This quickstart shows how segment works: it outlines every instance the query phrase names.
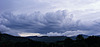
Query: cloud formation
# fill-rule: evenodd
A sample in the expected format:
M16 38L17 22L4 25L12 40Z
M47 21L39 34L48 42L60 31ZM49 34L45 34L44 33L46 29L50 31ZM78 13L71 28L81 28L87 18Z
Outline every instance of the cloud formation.
M60 0L59 1L57 0L43 0L45 1L41 0L0 0L0 11L3 10L1 11L6 10L15 10L21 13L24 12L28 12L26 13L30 12L29 13L36 11L41 11L46 12L50 11L63 10L69 10L70 11L79 10L83 11L81 10L92 9L99 9L100 8L99 5L100 1L98 0L86 0L88 1L82 0L62 0L64 1ZM88 6L88 7L87 8L87 6Z
M24 33L22 32L29 33L38 33L44 35L44 34L46 35L50 35L55 34L59 36L60 35L68 35L68 36L80 34L89 34L87 35L97 34L97 31L98 33L100 28L98 22L94 21L96 22L89 23L89 21L84 23L83 23L79 20L73 20L73 15L65 10L59 10L55 12L48 12L44 14L42 14L42 13L38 11L39 12L35 12L31 14L19 14L17 15L12 12L5 12L0 15L0 31L6 31L6 33L13 34L14 36L14 31L18 36L18 33Z
M71 30L77 30L76 27L77 27L79 22L78 21L76 22L72 19L73 17L73 15L64 10L62 11L58 10L60 11L52 12L48 12L45 14L43 14L39 12L35 12L29 15L25 14L15 15L11 12L6 12L1 14L0 16L1 22L0 20L1 24L0 25L4 25L4 27L10 28L10 29L19 31L24 32L40 33L44 33L55 32L63 32Z
M17 0L0 0L0 31L5 31L6 33L13 34L14 36L15 32L17 36L19 32L20 33L24 33L22 32L29 33L38 33L44 35L44 34L47 35L51 34L64 35L64 34L68 35L68 34L72 33L71 34L77 33L75 34L80 34L84 33L90 35L94 34L92 35L98 34L100 28L99 23L100 23L98 19L100 19L99 16L100 8L99 4L100 6L100 1L98 0L86 0L88 1L82 0L62 0L64 1L60 0L59 1L57 0L43 0L45 1L41 0L19 0L21 1ZM66 9L70 12L65 11ZM65 33L69 33L67 34ZM4 11L6 12L3 12ZM74 14L71 14L72 13Z
M51 36L66 36L70 37L71 36L75 36L81 34L88 34L88 31L84 31L79 30L75 31L66 31L62 33L54 32L50 32L44 35Z

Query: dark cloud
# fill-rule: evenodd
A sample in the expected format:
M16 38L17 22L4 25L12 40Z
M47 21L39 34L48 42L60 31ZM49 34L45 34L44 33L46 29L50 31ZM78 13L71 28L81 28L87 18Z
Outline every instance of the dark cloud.
M97 25L100 25L95 22L94 24L90 25L81 23L81 21L79 20L75 21L74 19L73 21L73 15L64 10L62 11L58 10L60 11L52 12L48 12L44 14L43 14L40 12L35 12L29 15L25 14L16 15L11 12L5 12L0 15L0 24L1 28L0 26L0 31L6 31L11 33L11 32L15 33L13 32L18 32L15 34L23 32L36 33L45 34L49 34L54 33L55 35L55 33L59 35L60 33L62 35L68 33L70 30L71 35L72 34L76 32L76 33L80 34L78 33L84 33L85 30L85 34L90 34L90 35L94 33L94 31L99 32L100 27ZM78 31L79 30L81 31ZM71 32L72 30L72 33Z
M52 32L58 31L56 32L63 32L59 30L65 30L62 28L69 28L70 26L71 25L75 25L71 23L73 23L72 16L73 15L69 15L66 11L58 11L56 12L49 12L45 14L41 14L40 12L34 12L33 14L27 15L23 14L17 15L13 15L15 14L8 12L10 13L6 12L2 14L1 15L1 19L5 19L8 21L4 22L1 23L7 27L11 28L12 29L16 29L14 30L20 29L27 30L25 31L29 30L29 32L36 32L45 33L53 31ZM65 25L66 27L64 27ZM67 27L68 25L69 27Z

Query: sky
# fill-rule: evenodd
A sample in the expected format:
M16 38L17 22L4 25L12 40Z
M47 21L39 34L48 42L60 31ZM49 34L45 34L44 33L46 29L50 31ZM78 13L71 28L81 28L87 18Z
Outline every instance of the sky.
M100 35L100 15L99 17L100 13L100 0L0 0L0 31L4 33L6 33L17 36L72 36L80 34L93 35Z

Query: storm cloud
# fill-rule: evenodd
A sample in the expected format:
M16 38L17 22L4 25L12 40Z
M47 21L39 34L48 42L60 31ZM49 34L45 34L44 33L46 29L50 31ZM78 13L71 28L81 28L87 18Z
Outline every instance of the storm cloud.
M35 12L29 15L25 14L15 15L13 13L9 12L9 13L6 12L2 14L1 15L2 22L1 20L2 23L0 24L2 24L9 28L17 30L22 30L23 31L24 30L30 32L35 32L42 33L53 32L57 31L58 32L63 32L67 30L69 30L77 30L73 28L73 29L71 28L74 27L79 26L77 25L78 23L79 22L75 23L76 22L72 20L74 19L71 18L73 18L72 14L66 13L68 12L64 10L62 11L58 10L60 11L52 12L47 12L46 14L42 14L39 12Z
M85 24L80 21L82 20L73 20L73 14L72 14L65 10L59 10L55 12L48 12L44 14L42 14L42 13L38 11L39 12L35 12L31 14L17 14L19 15L12 13L14 12L5 12L0 15L0 31L3 31L10 34L14 34L15 31L15 34L24 33L22 32L31 33L38 33L42 35L48 35L52 34L51 35L55 34L59 36L60 35L69 35L69 36L73 35L82 34L86 34L90 35L93 34L97 34L97 32L99 32L100 27L98 23L100 22L95 21L91 23L87 24L89 23L87 21Z
M32 34L39 35L46 35L50 36L50 35L54 36L58 35L56 36L64 36L62 35L67 36L65 35L70 36L80 34L95 35L99 35L100 33L100 20L99 16L100 10L100 1L98 0L89 0L85 1L81 0L62 0L64 1L60 0L59 1L57 0L0 0L0 31L6 33L14 35L26 35L26 36L31 33L31 35L35 36Z

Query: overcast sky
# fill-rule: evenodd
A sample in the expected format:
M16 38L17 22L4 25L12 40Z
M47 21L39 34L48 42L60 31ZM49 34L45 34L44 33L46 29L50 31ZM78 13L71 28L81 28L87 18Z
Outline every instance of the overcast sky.
M94 35L99 35L100 33L100 1L98 0L0 0L0 31L10 34L15 35L27 36L34 35L32 36L37 35L39 36L44 35L50 35L55 36L55 35L59 36L63 35L67 36L71 36L79 34Z

